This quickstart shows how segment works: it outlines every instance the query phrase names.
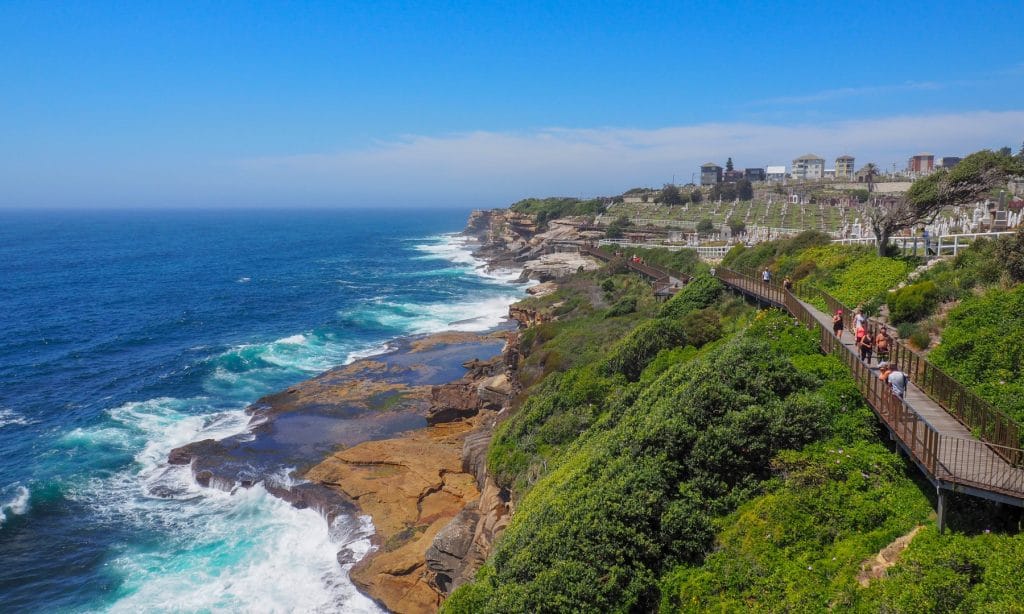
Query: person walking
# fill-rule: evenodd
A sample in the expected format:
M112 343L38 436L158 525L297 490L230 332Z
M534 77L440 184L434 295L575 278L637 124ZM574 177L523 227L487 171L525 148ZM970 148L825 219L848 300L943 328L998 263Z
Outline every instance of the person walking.
M844 330L843 313L843 309L838 309L834 315L832 320L833 324L833 330L837 338L841 338Z
M789 276L786 276L783 281L783 288L788 291L792 291L793 285L793 283Z
M762 272L762 279L763 283L767 284L770 283L771 276L770 272L766 266Z
M854 326L855 330L859 327L865 327L866 329L867 320L866 316L865 316L861 307L857 307L855 310L854 321Z
M893 394L902 400L905 397L908 381L906 374L886 362L879 363L880 374L879 379L886 382L890 385Z
M874 345L872 335L868 334L864 334L860 339L858 343L861 359L866 364L870 364L872 357L873 349Z
M882 326L879 330L875 338L875 351L877 354L878 360L882 362L887 362L890 356L891 340L886 329Z

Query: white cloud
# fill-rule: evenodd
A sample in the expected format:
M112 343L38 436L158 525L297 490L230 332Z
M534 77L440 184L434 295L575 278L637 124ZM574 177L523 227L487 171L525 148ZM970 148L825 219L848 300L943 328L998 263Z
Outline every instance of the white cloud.
M811 104L854 97L874 96L895 93L941 89L950 85L961 85L967 82L952 82L948 83L928 82L908 82L901 84L875 86L847 87L824 90L810 94L776 97L751 102L750 105L796 105Z
M711 160L721 163L730 155L738 167L786 164L797 156L811 151L829 159L841 154L853 154L861 164L871 161L887 167L925 149L939 155L962 155L984 147L1015 146L1024 136L1024 111L978 112L905 116L813 124L781 125L750 123L713 123L645 130L617 128L568 129L552 128L520 133L473 132L443 136L409 136L357 150L244 160L236 167L256 193L283 193L295 188L313 199L343 203L358 203L360 199L387 204L442 203L500 205L528 195L584 195L613 194L636 185L659 185L676 177L677 182L688 182L701 163Z

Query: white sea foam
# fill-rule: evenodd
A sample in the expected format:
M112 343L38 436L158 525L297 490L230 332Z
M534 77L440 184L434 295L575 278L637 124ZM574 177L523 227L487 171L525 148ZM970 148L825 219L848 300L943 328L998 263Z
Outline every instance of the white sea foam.
M392 349L392 346L388 343L384 343L361 350L354 351L349 354L344 364L350 364L358 360L382 354Z
M373 527L360 519L340 517L331 527L313 510L299 510L267 493L262 486L228 492L200 487L193 481L189 467L166 465L167 452L184 443L209 438L219 439L246 430L247 418L241 410L215 411L196 415L188 412L208 409L206 399L161 398L126 404L108 411L112 424L92 430L82 429L77 437L85 441L91 436L110 441L112 431L122 431L119 441L136 449L134 465L111 476L69 486L68 497L90 505L98 522L138 528L143 534L157 530L164 537L159 549L143 542L126 544L108 564L123 579L111 611L328 611L379 612L378 608L354 588L336 557L340 549L355 560L369 550ZM288 470L282 470L272 481L288 485L295 483Z
M474 257L471 246L465 238L455 234L444 234L426 238L429 242L415 245L414 249L424 254L415 259L428 260L435 259L446 260L458 264L469 265L475 267L485 265L483 261Z
M29 489L23 486L18 485L13 489L13 493L10 499L0 502L0 528L4 525L9 516L7 515L23 515L28 512L30 502L31 494Z
M519 298L517 294L510 293L457 303L437 303L433 304L403 303L388 301L379 301L372 305L361 309L361 316L384 326L412 334L434 333L444 331L484 331L501 324L507 316L507 306Z
M0 428L7 426L22 425L26 425L31 423L31 421L14 411L6 408L0 407Z

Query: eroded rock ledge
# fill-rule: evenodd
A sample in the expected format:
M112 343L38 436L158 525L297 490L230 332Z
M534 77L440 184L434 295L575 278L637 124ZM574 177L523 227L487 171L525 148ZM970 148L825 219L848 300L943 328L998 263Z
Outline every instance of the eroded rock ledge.
M461 381L432 387L427 419L429 426L387 439L365 442L332 454L302 476L311 484L338 493L374 519L374 549L349 572L355 586L392 612L435 612L444 596L471 577L487 557L494 539L505 525L511 510L508 498L486 475L485 456L497 413L504 409L514 392L517 334L512 333L501 355L488 360L473 360L463 364L468 372Z

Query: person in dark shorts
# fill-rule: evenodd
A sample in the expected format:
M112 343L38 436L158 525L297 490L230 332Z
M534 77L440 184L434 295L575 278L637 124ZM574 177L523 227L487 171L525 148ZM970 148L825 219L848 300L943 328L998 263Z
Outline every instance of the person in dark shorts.
M838 309L833 318L833 330L837 338L842 336L843 331L844 327L843 318L843 313L842 309Z
M861 360L866 364L870 364L872 356L874 343L872 335L869 333L862 336L858 342L858 347L860 351Z

